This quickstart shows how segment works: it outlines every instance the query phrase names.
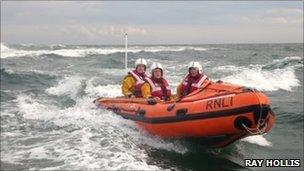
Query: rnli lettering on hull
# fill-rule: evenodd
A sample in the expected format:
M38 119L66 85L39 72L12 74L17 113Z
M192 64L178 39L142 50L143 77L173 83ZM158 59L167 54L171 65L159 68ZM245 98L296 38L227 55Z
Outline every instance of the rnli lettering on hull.
M206 99L206 110L211 109L217 109L233 106L233 96L235 96L235 94L233 94L231 95L223 96L210 99Z

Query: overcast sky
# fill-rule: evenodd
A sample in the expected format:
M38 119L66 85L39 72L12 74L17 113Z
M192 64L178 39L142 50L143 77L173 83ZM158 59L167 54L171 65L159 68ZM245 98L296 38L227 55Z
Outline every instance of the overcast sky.
M177 1L166 2L158 1L150 1L142 2L136 1L130 2L105 1L101 2L93 1L89 2L81 1L49 2L51 1L28 1L24 2L18 1L13 2L5 1L1 1L1 42L5 44L25 43L46 44L123 44L124 40L123 33L128 31L130 44L197 44L240 43L303 43L303 1L272 1L268 2L256 1L217 1L213 2L207 1L191 1L193 2Z

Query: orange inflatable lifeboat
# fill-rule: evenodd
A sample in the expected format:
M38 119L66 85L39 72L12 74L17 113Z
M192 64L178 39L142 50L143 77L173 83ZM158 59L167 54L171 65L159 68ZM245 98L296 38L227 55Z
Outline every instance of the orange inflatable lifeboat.
M136 98L125 98L121 97L113 98L100 98L93 101L100 107L112 111L127 119L134 120L139 127L143 128L153 135L168 138L199 138L205 145L209 145L215 147L222 147L231 143L241 138L252 135L267 133L272 127L275 121L275 117L270 108L270 102L266 96L262 92L242 86L234 85L229 83L217 82L210 82L205 88L196 90L178 101L162 102L151 105L147 103L146 99Z

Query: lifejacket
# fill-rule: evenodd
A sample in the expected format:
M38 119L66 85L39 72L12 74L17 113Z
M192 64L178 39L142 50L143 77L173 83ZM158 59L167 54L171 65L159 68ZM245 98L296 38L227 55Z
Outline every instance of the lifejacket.
M187 75L183 80L182 84L181 93L183 96L187 95L201 87L205 87L208 83L210 81L206 81L208 80L208 77L206 75L200 74L200 75L194 82L193 81L191 85L187 85L189 84L190 74L187 74Z
M162 78L160 79L162 79L162 83L163 85L160 84L155 82L152 78L146 77L147 82L149 83L152 89L151 93L152 97L159 97L160 99L167 100L171 95L171 90L168 83L166 79Z
M145 82L145 77L147 77L145 73L144 75L143 73L144 77L140 76L137 72L136 70L132 70L134 71L130 71L129 74L130 74L134 77L136 81L134 89L135 91L134 93L135 97L143 97L141 92L141 88Z

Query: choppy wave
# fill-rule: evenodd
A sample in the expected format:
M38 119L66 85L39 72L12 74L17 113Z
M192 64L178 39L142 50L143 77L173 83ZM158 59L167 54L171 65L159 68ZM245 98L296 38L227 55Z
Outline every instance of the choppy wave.
M87 85L85 91L89 96L94 97L114 97L121 96L121 85L107 85L101 86L103 85L94 86L92 82L94 80L92 79L91 79L86 82Z
M75 106L64 109L60 109L55 106L48 105L27 95L20 95L17 100L18 106L22 115L25 119L48 122L51 122L64 129L57 131L55 130L41 134L31 135L18 140L16 145L20 143L24 144L17 147L18 151L13 151L6 153L2 156L3 161L7 161L11 163L18 163L25 159L30 160L42 159L49 160L50 163L57 162L62 163L51 167L45 166L41 168L48 170L51 169L99 169L124 170L128 169L153 170L160 170L157 166L147 164L146 160L147 154L134 143L132 137L127 138L125 130L134 123L128 122L117 116L109 113L105 113L99 114L95 108L91 105L92 99L80 99ZM40 141L25 145L24 142L33 139L45 139L47 136L53 141ZM63 131L66 126L75 128L72 130ZM49 126L51 124L42 124Z
M255 88L264 91L279 91L277 90L293 91L297 87L302 85L299 79L296 75L296 68L303 68L303 62L301 57L286 57L279 60L275 60L269 63L262 65L237 66L231 65L226 65L212 68L209 77L215 80L220 79L224 81ZM40 83L48 85L49 79L53 80L56 76L42 71L35 70L29 71L21 71L17 73L15 71L8 69L1 69L1 75L4 83L9 82L13 83L17 81L26 85ZM68 93L70 97L74 99L77 95L75 89L82 85L82 81L85 77L79 78L75 78L78 76L73 76L73 77L62 80L56 86L48 88L46 92L50 94L57 95L61 94L62 95ZM184 74L180 74L181 67L186 67L186 65L181 65L175 66L174 64L173 69L169 67L167 68L169 72L166 77L169 78L170 84L174 87L179 84ZM101 69L102 73L108 74L112 76L119 76L123 77L127 71L120 69ZM112 97L122 95L119 93L112 93ZM212 74L219 76L224 75L221 77L213 77ZM119 89L119 84L114 87ZM104 94L101 96L108 96L109 94ZM288 61L289 61L287 65L283 65ZM87 83L87 87L92 84ZM173 72L178 75L172 75ZM108 85L110 89L112 85Z
M22 71L17 72L9 69L1 68L0 72L1 78L1 84L3 87L1 88L16 88L14 89L23 88L33 88L49 86L51 84L52 80L55 80L56 76L48 74L43 72L31 71L26 71L20 72ZM23 86L18 86L18 85L22 85Z
M302 67L303 62L301 57L286 57L279 60L275 60L269 64L261 65L239 66L227 65L229 66L221 66L214 69L213 72L220 72L229 73L227 77L219 78L224 81L255 88L260 90L269 91L274 91L281 90L292 91L293 88L300 86L300 81L297 77L295 73L295 68Z
M125 49L122 47L104 47L96 48L80 47L76 49L64 49L67 47L63 45L51 45L52 50L21 50L9 48L1 43L1 58L18 57L26 57L24 56L34 57L42 55L48 55L53 54L65 57L85 57L89 55L106 55L116 53L124 53ZM200 47L184 46L149 46L151 47L145 46L130 46L127 51L131 53L148 52L153 52L151 53L160 52L176 52L188 50L202 51L206 51L208 49Z
M1 135L1 162L16 170L20 167L24 170L70 170L76 169L85 170L89 169L116 170L163 170L163 166L169 161L173 169L184 168L191 170L204 169L205 167L198 168L202 158L208 162L212 160L223 165L224 170L231 167L215 159L203 155L204 150L216 152L211 149L200 149L198 144L191 145L179 140L166 140L155 137L136 127L136 123L125 119L111 112L96 108L92 101L101 96L108 97L122 96L120 82L127 71L110 67L114 60L90 58L81 59L71 58L57 58L50 60L44 60L44 58L27 58L23 60L10 58L10 60L3 60L1 71ZM226 65L233 60L228 55L220 59L224 63L217 67L216 57L206 58L205 53L193 53L193 50L198 51L210 50L207 54L225 55L226 51L218 50L211 47L207 49L191 46L132 46L129 51L134 53L147 52L160 52L169 51L174 53L152 54L149 63L155 61L163 63L166 68L166 76L172 86L180 83L187 69L186 59L183 58L185 51L189 50L189 59L199 59L203 65L204 71L212 79L218 79L255 88L266 91L275 91L267 93L274 104L272 106L277 118L276 127L270 134L248 137L236 142L227 148L219 149L223 155L237 157L239 164L243 162L243 157L263 155L273 156L279 154L286 158L285 151L298 150L298 145L302 143L297 141L304 136L301 132L303 118L301 106L303 102L299 101L302 91L297 87L303 84L301 79L303 67L303 59L299 53L291 53L280 59L269 59L269 63L261 64L259 54L255 55L257 64L244 66L244 62L234 61L232 65ZM83 57L92 54L107 54L124 52L124 48L116 47L80 46L60 45L40 46L28 44L13 46L8 46L1 44L1 58L6 57L36 56L48 54L55 54L68 57ZM294 140L283 142L277 146L277 142L284 141L283 137L294 138ZM47 71L41 70L44 65L49 65ZM165 164L160 164L164 155L166 159ZM238 46L228 46L231 51ZM61 67L69 71L70 72L62 72ZM264 53L274 54L267 49ZM290 95L287 99L281 96ZM302 153L294 156L299 158ZM279 153L272 153L275 149ZM293 98L295 94L300 97Z
M9 48L3 44L1 42L1 53L9 50Z
M66 45L60 44L52 44L54 45L50 45L50 47L52 50L63 49L67 47Z
M58 96L63 95L67 95L71 97L72 99L76 99L77 97L78 90L79 90L82 84L82 82L84 79L83 77L77 76L73 76L71 77L67 77L62 80L60 80L58 84L55 86L51 87L47 89L46 88L46 92L52 95L56 95Z
M270 69L283 68L288 66L297 67L303 67L303 58L298 56L290 56L292 57L287 57L280 59L273 60L272 62L263 66L262 69Z
M224 81L255 88L259 90L270 91L276 91L282 89L280 90L292 91L292 88L300 86L300 82L296 77L294 69L290 68L286 69L279 69L268 71L264 71L259 68L244 68L243 70L238 73L233 74L229 76L220 79Z
M53 129L52 124L63 129L55 130L42 134L27 136L18 139L15 148L20 150L15 151L5 152L1 158L3 162L15 163L19 163L26 158L29 160L37 160L42 159L47 160L51 163L61 162L65 162L59 165L39 167L39 169L82 169L90 169L129 170L161 170L161 168L147 162L148 155L146 151L141 148L142 144L155 148L178 152L183 154L188 150L177 142L168 142L149 135L138 130L132 121L125 120L119 116L107 111L96 110L96 106L92 103L93 99L97 95L111 95L120 93L120 89L118 85L96 86L92 84L92 79L85 81L87 85L85 89L87 96L82 98L76 98L76 105L63 109L51 104L46 100L39 100L29 95L22 94L15 100L19 109L18 110L22 117L28 120L32 120L36 123L40 121L45 122L42 126L51 127L48 129ZM50 94L58 96L67 94L74 96L71 92L71 86L82 81L82 77L67 77L60 80L58 84L46 90ZM32 144L24 145L25 141L29 141L32 139L44 139L48 137L53 141L36 141ZM20 135L5 134L6 138L15 137ZM82 87L76 85L73 91L79 91ZM18 143L23 144L17 146Z
M56 75L52 73L52 74L49 73L45 71L33 69L31 70L14 70L5 68L1 68L0 73L5 74L16 75L20 74L18 75L22 74L33 75L43 75L54 76Z

